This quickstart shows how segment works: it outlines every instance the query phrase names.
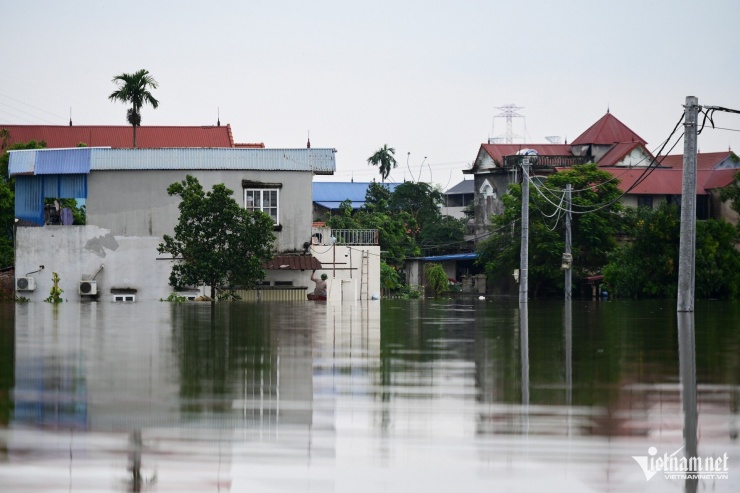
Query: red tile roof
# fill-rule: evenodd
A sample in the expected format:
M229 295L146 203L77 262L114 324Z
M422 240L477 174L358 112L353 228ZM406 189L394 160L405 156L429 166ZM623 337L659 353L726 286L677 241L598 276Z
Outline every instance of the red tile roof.
M263 268L269 270L318 270L322 268L322 265L315 257L306 255L286 255L273 257L273 260L262 265Z
M76 147L80 142L90 147L99 146L117 148L132 148L133 139L131 126L65 126L43 125L0 125L0 129L8 129L10 133L9 144L33 140L46 142L48 148L65 148ZM156 148L199 147L224 148L235 147L230 125L224 126L142 126L137 128L137 148Z
M621 143L638 142L646 146L647 142L616 118L611 113L607 112L606 114L572 142L571 145L597 144L598 145L610 145L616 143Z
M730 151L723 152L701 153L697 153L697 170L706 169L704 170L713 169L726 158L730 156ZM672 155L666 156L660 160L661 166L679 169L683 169L683 154L679 155Z
M648 174L634 189L630 190L628 194L667 195L682 195L682 180L683 174L682 170L658 168ZM724 187L731 183L737 170L732 169L724 170L697 170L696 191L697 195L707 195L711 189ZM639 168L620 169L615 167L602 169L620 180L619 187L623 192L628 190L635 182L642 177L645 169Z

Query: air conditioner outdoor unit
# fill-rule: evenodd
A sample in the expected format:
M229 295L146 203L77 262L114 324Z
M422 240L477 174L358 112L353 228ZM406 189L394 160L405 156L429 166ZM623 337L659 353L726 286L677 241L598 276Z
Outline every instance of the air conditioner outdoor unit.
M16 291L35 291L35 279L32 277L19 277L16 281Z
M95 280L84 280L80 281L79 288L79 295L97 295L97 285Z

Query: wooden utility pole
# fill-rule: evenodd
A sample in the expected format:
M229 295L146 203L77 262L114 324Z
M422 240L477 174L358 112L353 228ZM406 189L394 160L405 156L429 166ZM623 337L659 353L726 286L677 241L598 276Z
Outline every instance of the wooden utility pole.
M519 303L527 303L528 299L528 250L529 228L529 170L530 164L529 157L525 156L522 160L522 192L521 215L521 240L520 257L519 288Z
M689 95L686 99L684 122L684 143L680 233L678 290L677 312L694 312L695 275L696 231L696 178L697 156L697 118L699 109L698 98Z

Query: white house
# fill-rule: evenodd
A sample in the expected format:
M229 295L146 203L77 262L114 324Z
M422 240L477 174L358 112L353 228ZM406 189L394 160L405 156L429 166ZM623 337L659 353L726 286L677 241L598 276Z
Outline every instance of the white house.
M167 297L173 290L168 281L172 260L158 253L157 248L164 234L172 234L179 217L179 198L169 196L166 190L169 185L193 174L207 190L221 182L234 192L235 199L246 207L262 210L272 216L275 222L275 247L278 258L310 255L315 238L312 228L312 179L315 174L334 174L335 166L335 149L192 148L142 149L76 148L11 151L9 173L16 181L16 288L19 295L37 302L47 297L52 284L52 272L58 272L66 300L158 299ZM312 287L309 268L321 266L314 255L313 260L268 266L266 282L273 286L301 288L297 298L305 299L305 290ZM62 225L45 213L45 199L74 198L85 200L88 221L85 226Z

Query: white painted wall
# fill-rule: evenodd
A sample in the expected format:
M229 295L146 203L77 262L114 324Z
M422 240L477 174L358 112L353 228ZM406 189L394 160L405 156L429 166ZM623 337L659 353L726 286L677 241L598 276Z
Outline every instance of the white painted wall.
M136 289L136 300L158 300L166 297L174 290L168 284L171 262L162 258L156 249L161 240L157 237L133 237L113 235L109 230L95 226L46 226L42 227L22 227L17 229L16 240L16 277L21 277L44 266L42 271L29 275L35 279L36 287L34 291L18 291L16 295L26 297L33 301L41 301L48 297L52 284L52 272L58 272L60 279L60 286L64 291L62 297L69 302L78 302L82 299L78 292L80 280L94 277L100 294L99 300L112 301L111 288L125 288Z
M335 302L360 300L362 275L361 270L363 252L367 252L368 263L367 292L369 297L380 298L380 246L355 245L351 246L341 245L312 245L311 254L319 260L324 268L316 273L317 278L324 272L328 277L328 294L327 301ZM313 291L315 284L308 279L309 292ZM307 280L311 273L307 271Z

